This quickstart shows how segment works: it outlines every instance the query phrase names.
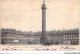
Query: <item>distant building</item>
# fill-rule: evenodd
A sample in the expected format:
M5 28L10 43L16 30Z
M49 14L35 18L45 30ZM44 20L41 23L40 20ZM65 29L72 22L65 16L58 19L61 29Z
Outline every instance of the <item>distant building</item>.
M79 44L79 29L74 29L70 30L66 30L60 31L55 31L48 34L47 39L47 43L54 44L64 44L77 45Z
M42 44L41 42L41 38L40 40L41 36L42 38L41 34L42 36L41 32L35 32L29 33L31 32L25 32L17 31L14 29L1 29L1 44L24 44L22 45L26 44L24 45L29 44ZM59 31L61 30L55 31L49 31L51 32L48 31L45 38L45 45L55 44L55 45L59 44L63 44L61 45L65 44L69 45L67 44L74 45L78 45L79 43L79 29L73 29L71 30L63 30Z
M34 36L30 35L32 34L21 32L22 31L17 31L13 29L2 29L1 32L1 44L33 44L40 43L39 40L40 42L40 37Z
M63 43L65 44L78 45L79 43L79 30L77 29L72 30L70 32L70 30L66 32L63 36Z

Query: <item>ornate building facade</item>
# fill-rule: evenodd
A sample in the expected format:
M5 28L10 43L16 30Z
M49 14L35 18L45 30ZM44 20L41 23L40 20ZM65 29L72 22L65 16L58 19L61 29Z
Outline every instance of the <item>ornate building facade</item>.
M40 40L40 36L32 36L31 32L30 34L26 32L17 31L14 29L2 29L1 32L1 44L36 44L37 43L38 44Z
M41 34L42 36L41 32L25 32L17 31L14 29L1 29L1 44L42 44L41 41L41 39L40 38L42 37ZM70 30L64 30L52 31L48 31L45 38L45 43L46 41L45 45L53 44L57 45L58 44L63 44L61 45L65 44L74 45L78 45L79 43L79 29L74 29Z
M79 44L79 29L73 29L71 30L64 30L60 31L59 29L59 31L55 31L51 32L48 34L46 35L48 35L46 39L49 39L46 41L48 45L48 43L53 44L64 44L77 45Z

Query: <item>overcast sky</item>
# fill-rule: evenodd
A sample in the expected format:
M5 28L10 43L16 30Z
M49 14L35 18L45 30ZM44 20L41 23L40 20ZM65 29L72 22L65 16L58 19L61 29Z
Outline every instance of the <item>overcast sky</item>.
M1 1L0 4L0 28L11 28L24 31L41 31L42 27L42 14L41 10L42 0L22 0L18 1L20 0L17 1L13 0L15 1L10 1L6 0L8 1ZM47 29L46 27L47 31L49 31L54 29L58 29L56 30L60 29L60 30L65 28L66 29L71 29L79 27L79 1L77 0L71 1L65 0L67 1L61 0L63 1L58 0L60 1L56 0L58 1L54 0L56 1L52 0L46 0L46 8L47 6L46 15L46 25Z

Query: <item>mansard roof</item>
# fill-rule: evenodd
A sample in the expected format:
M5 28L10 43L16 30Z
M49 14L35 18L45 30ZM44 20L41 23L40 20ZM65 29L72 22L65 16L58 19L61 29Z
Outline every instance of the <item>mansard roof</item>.
M26 36L41 36L43 34L40 32L23 32L19 30L18 31L14 29L1 29L1 33L4 34L14 34ZM72 29L68 30L56 30L50 31L46 31L46 35L58 35L56 36L66 35L79 34L79 29Z

